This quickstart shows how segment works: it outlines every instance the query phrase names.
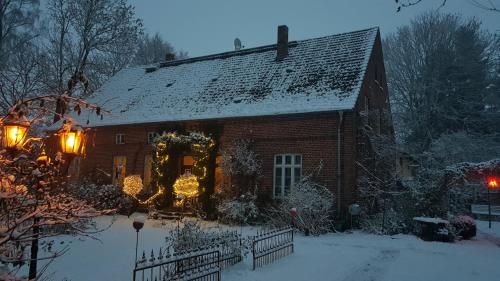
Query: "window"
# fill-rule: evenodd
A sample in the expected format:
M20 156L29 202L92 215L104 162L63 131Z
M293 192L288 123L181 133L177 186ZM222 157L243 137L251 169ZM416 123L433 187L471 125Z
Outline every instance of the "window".
M288 196L295 183L296 183L300 180L302 171L302 156L297 154L282 154L278 155L275 155L274 164L274 175L273 194L275 198L278 198Z
M192 169L195 161L194 160L193 156L187 155L185 156L183 156L182 161L181 174L183 174L187 172L190 173L192 173Z
M155 132L148 132L147 138L147 142L148 144L152 144L153 143L155 138L157 137L157 133Z
M121 186L123 185L123 181L126 175L126 157L124 156L115 156L113 159L113 173L112 184Z
M116 139L116 144L125 144L125 135L123 134L116 134L115 141Z

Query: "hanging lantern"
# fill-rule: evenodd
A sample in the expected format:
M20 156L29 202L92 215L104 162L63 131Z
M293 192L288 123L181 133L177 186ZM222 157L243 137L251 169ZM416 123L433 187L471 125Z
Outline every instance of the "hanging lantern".
M60 138L61 150L63 153L72 155L79 156L83 155L85 146L85 134L82 127L77 125L73 125L70 130L64 131L60 133Z
M18 119L7 117L3 122L3 146L8 149L18 149L22 147L26 138L27 134L30 124L28 120L24 117Z

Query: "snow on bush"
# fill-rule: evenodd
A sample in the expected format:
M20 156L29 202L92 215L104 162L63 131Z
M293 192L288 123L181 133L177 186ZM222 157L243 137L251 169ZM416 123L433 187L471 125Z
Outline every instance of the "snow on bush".
M410 228L405 217L400 213L395 211L392 207L384 212L377 213L370 216L369 217L363 214L360 223L361 228L365 231L371 233L380 235L387 234L391 235L395 234L408 232Z
M123 192L121 187L114 185L97 185L86 181L76 184L70 185L70 193L74 195L77 198L83 200L97 209L100 210L116 209L119 213L127 212L132 209L136 202L136 200Z
M259 215L259 210L256 204L257 197L254 193L248 192L236 198L223 200L217 205L218 218L220 222L227 224L246 224L254 222L258 219Z
M255 222L259 216L259 209L256 203L257 197L256 193L257 187L257 181L261 174L261 162L258 156L252 148L252 140L246 139L237 139L227 148L222 151L222 160L221 167L224 174L231 177L232 181L230 188L223 188L224 191L214 195L217 203L217 209L219 221L230 224L245 224Z
M466 240L470 239L475 236L476 236L477 229L476 224L473 218L469 216L465 215L462 215L451 218L451 223L454 229L455 234L462 237L462 239L466 239Z
M261 162L257 154L251 149L252 141L248 139L236 139L228 149L222 151L222 162L221 166L223 171L226 175L232 175L255 176L260 175L261 171Z
M174 253L180 253L199 250L201 249L212 248L221 250L224 249L224 254L230 252L234 255L246 255L249 251L249 242L245 239L241 239L240 235L235 231L209 230L202 227L198 220L184 220L182 226L176 229L171 229L165 239L168 252L171 248Z
M265 214L272 226L279 227L291 224L291 220L290 209L295 208L297 213L295 220L295 227L304 232L309 231L312 235L317 235L332 231L334 229L333 225L332 214L334 198L333 194L324 186L316 183L311 175L303 178L298 182L290 192L289 196L285 198L276 206L268 208Z

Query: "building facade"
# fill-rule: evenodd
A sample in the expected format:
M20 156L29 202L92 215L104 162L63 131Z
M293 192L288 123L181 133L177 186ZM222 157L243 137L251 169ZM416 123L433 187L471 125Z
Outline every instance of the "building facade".
M154 137L163 132L202 132L207 135L213 135L217 143L218 155L238 139L249 139L262 164L262 175L259 179L259 193L262 197L272 199L284 197L300 177L322 167L318 180L335 194L336 205L341 213L350 204L356 202L356 181L359 171L356 162L363 145L360 141L360 126L368 125L381 134L393 134L379 29L375 28L300 41L288 41L288 28L282 25L278 29L278 43L272 45L177 61L167 61L159 64L123 70L102 86L89 101L101 105L112 114L101 119L94 116L74 116L80 123L92 128L88 136L86 156L75 170L79 177L98 177L105 182L121 184L126 175L141 175L145 186L150 186L152 179ZM193 158L187 153L180 158L178 176L193 166ZM221 174L220 157L216 157L215 186L227 181ZM366 120L366 112L377 112Z

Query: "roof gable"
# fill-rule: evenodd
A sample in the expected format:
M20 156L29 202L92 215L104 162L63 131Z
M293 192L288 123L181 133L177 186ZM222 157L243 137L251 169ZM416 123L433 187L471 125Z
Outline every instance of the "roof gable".
M283 61L276 61L276 45L262 47L160 64L147 67L137 67L124 69L106 82L89 100L112 112L112 116L101 120L93 115L89 116L88 126L99 126L156 122L286 114L343 110L353 109L355 105L378 31L378 27L364 30L289 43L289 55ZM76 118L83 124L87 124L87 115Z

